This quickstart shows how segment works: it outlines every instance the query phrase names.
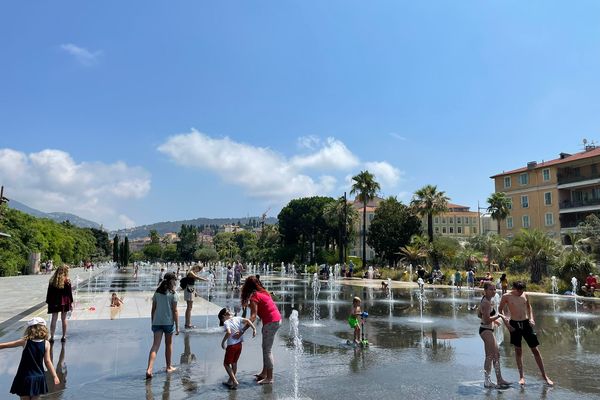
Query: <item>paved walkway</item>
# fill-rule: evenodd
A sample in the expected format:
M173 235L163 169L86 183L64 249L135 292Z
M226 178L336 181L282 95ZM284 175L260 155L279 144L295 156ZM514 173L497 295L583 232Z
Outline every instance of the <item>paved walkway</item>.
M46 295L49 281L52 275L48 274L41 274L37 275L28 275L8 277L0 277L0 330L2 330L38 309L45 306ZM103 269L97 268L89 273L82 268L74 268L70 270L70 277L74 282L78 274L81 280L80 285L84 284L90 276L93 277L103 272Z

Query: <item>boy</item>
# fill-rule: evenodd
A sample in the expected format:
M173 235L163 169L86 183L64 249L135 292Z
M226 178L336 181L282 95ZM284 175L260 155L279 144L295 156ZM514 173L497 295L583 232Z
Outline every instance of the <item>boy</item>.
M235 390L239 384L236 377L237 367L237 362L241 353L242 348L243 334L245 325L251 327L253 331L253 337L256 337L256 329L253 323L248 319L240 317L234 317L228 309L223 308L218 315L220 326L224 326L225 334L221 344L222 348L226 350L224 358L224 368L229 376L229 380L222 383L231 389ZM233 334L240 332L237 336Z
M360 345L360 336L361 330L359 318L360 318L362 314L361 305L361 299L358 297L354 297L353 300L351 312L348 318L348 322L350 327L354 329L354 338L353 343L356 345Z
M543 379L547 385L552 386L553 383L546 374L542 358L538 349L539 343L537 336L533 329L535 323L532 308L525 293L526 285L521 281L517 281L512 284L513 289L509 292L503 295L499 307L500 314L507 307L510 313L510 318L508 328L510 332L511 343L515 348L515 352L516 362L520 377L519 384L524 386L525 382L523 369L522 352L521 342L523 338L530 348Z

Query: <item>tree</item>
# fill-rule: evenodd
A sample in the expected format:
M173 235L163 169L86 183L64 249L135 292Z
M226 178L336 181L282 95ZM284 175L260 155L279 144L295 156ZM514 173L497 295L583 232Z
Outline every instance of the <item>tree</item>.
M177 249L180 260L188 262L194 261L194 254L198 247L198 242L197 229L195 226L182 224L179 234L179 240L177 243Z
M511 204L510 199L502 192L496 192L491 194L487 201L489 205L487 212L491 214L491 218L497 222L497 234L500 235L500 226L501 222L507 218L510 214L510 210Z
M119 239L118 235L115 235L113 239L113 262L117 263L118 265L119 261Z
M395 266L400 257L399 250L404 246L410 243L411 236L421 232L421 223L418 217L414 214L410 208L397 200L396 197L390 197L380 202L370 226L367 242L375 251L378 257L385 259L389 265Z
M561 255L557 258L556 266L554 271L557 276L564 281L569 284L574 276L580 284L584 283L589 273L597 273L598 270L592 257L579 249L574 249L567 251L563 251Z
M203 247L199 249L198 249L195 254L195 258L201 262L205 263L208 262L213 262L218 260L219 256L217 252L214 248L210 247Z
M436 185L426 185L415 192L410 205L415 208L417 214L423 217L427 217L427 232L430 244L432 243L434 238L433 231L433 216L440 214L447 211L449 198L446 196L444 191L438 191Z
M498 235L493 233L486 233L488 234L475 236L469 239L469 244L476 250L486 255L486 264L490 272L492 272L492 261L496 261L496 264L500 265L499 259L506 244L507 240Z
M282 209L278 215L278 224L281 242L283 248L280 254L283 257L281 261L289 262L296 259L304 263L308 257L311 262L318 262L316 255L321 254L320 249L326 248L335 241L336 233L326 221L324 214L325 206L335 201L333 198L327 197L314 196L306 198L293 199Z
M124 240L123 246L124 248L123 253L123 257L121 261L124 267L125 266L126 267L127 266L129 262L130 250L128 237L126 236Z
M214 246L216 251L221 259L227 259L232 260L236 258L239 254L240 250L234 238L234 234L230 232L219 232L214 236L213 241Z
M354 182L350 194L357 194L358 200L362 202L363 208L362 239L362 264L364 269L366 266L366 245L367 241L366 236L367 236L366 223L366 208L369 201L375 198L380 188L379 183L375 181L375 176L366 170L361 172L352 178Z
M160 244L160 237L157 231L158 230L153 229L149 231L150 242L153 244Z
M552 263L558 253L558 248L556 243L540 230L534 229L530 230L522 229L518 235L513 239L512 244L518 251L523 262L530 267L530 279L532 283L539 283L543 275L547 273L547 266Z
M93 228L89 228L94 237L96 241L96 247L98 256L102 256L106 257L110 255L110 242L109 237L107 232L100 229Z
M336 231L337 235L335 239L339 254L339 262L342 263L345 261L345 254L347 243L353 239L354 233L354 226L358 218L358 214L355 208L349 206L345 197L346 196L342 196L334 202L327 204L324 208L324 217L326 221L330 226L332 231Z

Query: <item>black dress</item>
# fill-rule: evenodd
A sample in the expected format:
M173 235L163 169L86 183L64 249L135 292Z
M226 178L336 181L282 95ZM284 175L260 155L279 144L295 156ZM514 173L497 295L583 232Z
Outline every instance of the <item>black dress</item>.
M45 377L43 365L43 360L45 352L45 340L39 341L28 340L24 348L17 372L11 387L10 393L20 396L38 396L47 393L48 389Z
M46 302L48 305L48 314L60 312L65 312L72 311L73 296L70 281L67 280L64 285L62 289L49 285L47 292Z

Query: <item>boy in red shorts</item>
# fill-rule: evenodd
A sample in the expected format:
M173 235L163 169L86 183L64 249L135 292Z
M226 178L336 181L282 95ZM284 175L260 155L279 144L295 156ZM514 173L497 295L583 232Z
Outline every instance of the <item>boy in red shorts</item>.
M244 326L248 326L252 328L254 338L256 335L256 329L253 323L248 319L240 317L234 317L228 309L223 308L218 315L220 326L224 326L225 334L222 340L221 347L225 349L224 364L224 368L229 376L229 380L223 384L235 390L239 384L236 378L237 366L237 362L241 354L243 338ZM240 332L237 336L233 334Z

